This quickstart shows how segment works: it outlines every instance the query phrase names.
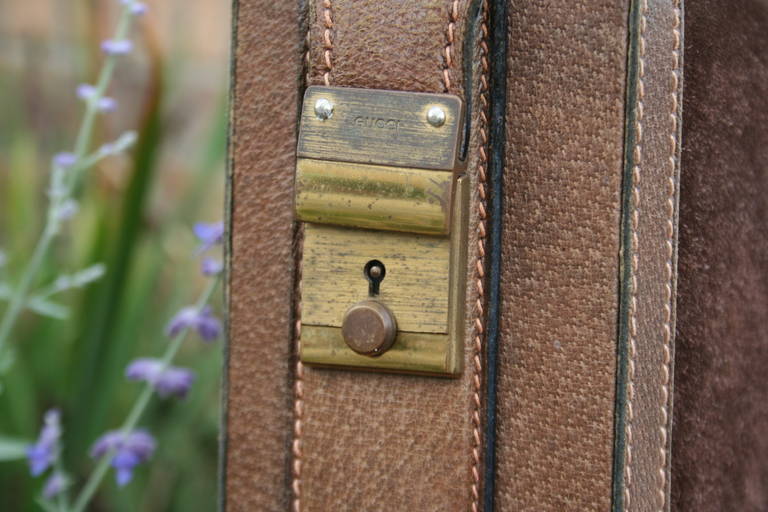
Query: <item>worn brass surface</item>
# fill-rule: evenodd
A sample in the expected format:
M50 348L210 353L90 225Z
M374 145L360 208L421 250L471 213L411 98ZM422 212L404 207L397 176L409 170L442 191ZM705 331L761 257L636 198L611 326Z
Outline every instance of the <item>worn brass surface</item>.
M414 169L340 162L302 158L297 161L295 189L296 193L295 209L298 219L310 222L429 234L447 234L449 223L452 185L454 178L451 172Z
M450 242L448 238L402 233L355 229L306 223L304 236L302 285L302 324L341 327L344 314L351 305L368 298L369 283L363 272L367 262L376 259L386 266L386 277L381 281L378 299L389 307L397 319L401 330L417 332L448 333L448 285Z
M371 370L453 376L461 373L465 322L465 307L469 186L467 177L457 179L450 239L399 233L348 229L306 224L304 249L302 327L300 345L300 358L305 364L334 367L348 367ZM358 354L346 345L340 327L345 309L368 296L368 284L363 274L365 263L371 259L380 260L386 267L386 274L380 285L380 294L376 297L395 314L399 330L392 348L376 357ZM351 298L348 287L352 280L354 291Z
M356 353L347 346L343 339L340 328L319 326L302 326L302 336L300 354L302 362L309 365L329 367L349 367L358 369L413 373L421 373L437 375L457 375L460 371L460 359L453 355L454 348L449 335L399 332L391 348L379 356L373 357Z
M362 89L314 86L308 88L305 94L301 116L297 157L438 170L453 170L462 167L459 155L464 112L462 102L457 96ZM445 111L445 122L439 126L434 126L427 121L427 113L436 106ZM323 98L332 104L332 114L326 119L316 113L315 105Z

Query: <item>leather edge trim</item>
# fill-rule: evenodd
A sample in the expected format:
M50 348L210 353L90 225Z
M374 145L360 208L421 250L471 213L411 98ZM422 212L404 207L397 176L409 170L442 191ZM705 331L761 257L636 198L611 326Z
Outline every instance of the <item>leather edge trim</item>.
M617 381L615 431L613 510L670 510L670 485L675 303L677 263L677 238L682 106L683 0L650 0L633 0L629 22L630 34L626 103L625 160L622 194L620 313L617 352ZM666 239L661 240L666 250L657 252L646 246L661 242L657 234L647 228L654 210L643 204L643 194L651 195L650 202L666 199L668 211L664 228ZM650 97L648 103L658 102L667 95L671 96L671 131L663 133L661 128L645 121L645 117L662 116L662 112L643 106L646 94ZM666 28L656 27L647 35L647 25L665 17L672 18L670 55L655 51L666 41L660 36ZM661 276L639 265L639 261L658 263L666 252L666 275ZM658 452L662 455L658 473L647 467L648 459ZM661 410L661 424L653 426L648 423L655 403ZM649 293L660 292L666 297L662 302L652 304L662 309L645 308L655 299ZM648 332L648 325L658 326L660 318L661 343ZM648 368L660 358L661 373L649 375ZM661 390L659 400L654 402L647 389ZM667 153L671 149L667 162L658 162L659 153ZM643 145L653 146L647 158L643 157ZM669 146L663 146L663 135L669 133ZM665 166L671 170L667 176L658 175ZM650 486L649 479L659 479L658 485ZM633 486L633 472L639 483ZM636 380L635 374L639 369L640 377ZM659 447L652 440L658 437Z
M237 39L239 4L239 0L231 0L231 21L229 59L229 87L227 92L229 105L228 109L227 152L224 209L225 228L224 247L224 274L222 279L224 291L224 309L227 313L224 319L224 343L222 349L222 369L220 398L219 427L220 434L218 443L217 476L218 497L217 502L218 510L223 511L227 510L227 459L228 453L229 375L230 353L230 321L228 313L230 309L230 271L232 263L232 242L231 238L232 228L232 204L234 161L234 148L232 142L234 135L235 125L230 121L234 118L235 88L237 65L235 54Z
M497 379L500 309L501 240L503 216L503 180L506 136L505 127L506 105L507 41L507 0L492 0L489 6L491 58L490 87L490 159L490 213L491 223L490 232L488 309L486 323L486 381L485 454L483 473L483 510L490 512L494 510L495 487L495 462Z

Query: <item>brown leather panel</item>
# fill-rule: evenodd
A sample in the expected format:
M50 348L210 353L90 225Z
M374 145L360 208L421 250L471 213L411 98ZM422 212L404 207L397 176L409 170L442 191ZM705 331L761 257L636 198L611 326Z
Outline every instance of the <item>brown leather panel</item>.
M295 156L297 111L303 37L299 32L299 15L296 3L261 0L240 0L234 48L235 68L233 88L231 156L231 235L229 289L229 334L226 477L226 501L228 510L287 510L290 498L289 475L292 397L290 361L292 356L293 223L292 197Z
M445 92L445 68L451 83L451 92L456 92L462 78L462 54L467 0L419 0L413 1L383 0L311 0L310 50L311 84L323 84L326 75L331 84L351 87L402 90L417 92ZM449 21L454 8L457 22L452 32L453 44L449 45ZM451 59L450 66L445 58L447 45ZM330 27L330 40L325 40L325 31Z
M628 1L512 2L509 8L507 138L502 259L502 309L500 351L496 497L498 510L522 511L608 510L611 505L619 263L620 188L622 172L627 41Z
M467 295L467 321L463 375L457 379L379 374L303 367L299 384L298 428L293 450L300 455L293 460L299 476L294 482L299 500L296 508L305 511L349 510L354 511L421 510L459 511L472 509L480 490L472 471L479 463L481 438L474 435L481 415L475 382L482 382L475 365L475 322L478 317L478 268L480 233L479 170L486 165L480 150L485 129L480 98L481 57L478 49L474 56L472 125L467 172L472 183ZM333 29L333 67L329 76L330 85L384 88L441 93L444 48L453 2L433 0L417 2L332 1ZM314 70L313 83L322 83L326 67L316 60L324 59L325 1L316 2L315 13L310 19L313 29L310 40ZM453 55L462 54L461 36L466 28L467 2L457 2ZM451 92L459 93L461 66L453 63Z
M631 127L634 145L625 149L631 156L632 169L626 178L625 192L628 196L628 247L630 263L628 267L627 347L626 412L623 425L624 433L623 509L636 512L669 510L669 481L673 336L674 330L674 298L676 262L677 208L679 165L679 139L682 80L682 14L676 0L638 0L637 36L639 51L634 56L637 61L637 72L632 74L638 86L634 98L628 98L634 105L635 116Z
M768 92L768 5L760 0L700 1L686 3L685 86L680 216L678 304L673 440L672 502L674 510L704 512L730 510L749 512L768 510L768 336Z

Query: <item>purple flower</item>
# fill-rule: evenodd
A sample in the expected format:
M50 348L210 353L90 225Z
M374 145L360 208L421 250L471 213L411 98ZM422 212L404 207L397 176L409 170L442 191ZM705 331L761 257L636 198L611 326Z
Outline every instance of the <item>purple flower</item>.
M126 54L131 52L133 48L133 44L131 40L125 39L120 40L110 39L102 42L101 47L103 52L109 55L121 55Z
M171 367L164 365L162 361L155 359L142 358L134 361L126 368L126 377L131 380L140 380L148 382L153 386L160 396L164 397L174 395L183 398L188 392L195 379L194 375L190 370L177 367Z
M81 84L76 88L78 98L84 100L88 100L92 98L97 92L96 88L92 85L88 84Z
M117 106L117 101L110 97L103 97L99 99L97 106L99 110L105 112L111 112L115 110Z
M212 341L219 337L222 329L221 322L211 312L210 307L206 307L201 310L194 307L187 307L178 312L169 323L166 329L166 334L170 337L174 337L187 328L193 328L197 330L201 338L205 341Z
M195 379L194 375L190 370L176 367L170 367L161 373L155 383L155 387L159 395L163 397L171 395L175 395L181 398L185 397Z
M53 162L55 166L62 168L68 168L74 165L77 161L77 157L75 154L68 152L60 152L53 157Z
M137 430L131 432L111 431L104 434L95 442L91 449L91 458L99 458L111 454L111 464L116 472L116 481L119 486L124 486L131 480L135 466L148 460L152 455L156 446L154 438L147 432L143 430Z
M208 276L213 276L219 274L223 269L223 264L219 261L212 258L204 258L201 264L201 270L203 275Z
M70 199L64 202L56 211L56 216L60 221L65 221L71 218L78 212L79 208L77 201Z
M49 477L44 486L43 491L43 496L47 499L51 499L55 497L65 490L68 485L68 480L64 474L58 471L56 471Z
M86 101L90 101L97 95L97 89L93 85L87 84L81 84L76 88L78 98ZM117 106L117 101L110 97L102 97L97 101L97 106L100 111L110 112L115 110Z
M145 3L139 2L135 0L121 0L122 5L129 5L132 14L137 15L141 15L147 12L147 7Z
M132 14L137 15L142 15L146 13L148 9L147 8L146 4L139 2L134 2L134 3L131 8L131 10Z
M213 223L196 223L193 229L196 236L202 242L198 252L203 252L218 244L222 243L224 232L224 226L223 222L217 222Z
M58 454L58 445L61 435L60 414L57 409L52 409L47 411L44 417L44 424L41 430L40 435L36 443L28 447L27 452L27 456L32 476L38 476L50 467L55 461Z

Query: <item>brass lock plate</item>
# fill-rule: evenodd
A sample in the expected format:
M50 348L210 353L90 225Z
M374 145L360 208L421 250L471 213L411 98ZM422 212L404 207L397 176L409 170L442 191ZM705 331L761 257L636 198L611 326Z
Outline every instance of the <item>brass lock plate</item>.
M310 87L305 95L298 149L295 200L296 218L305 222L302 262L302 322L299 356L307 365L451 376L460 374L462 367L469 188L467 177L457 176L463 163L457 158L463 113L461 101L454 96L320 87ZM372 338L391 340L381 351L362 353L359 347L368 345L347 340L342 332L367 333L364 325L349 329L348 311L371 304L377 308L357 317L383 320L370 327L394 329L394 342L381 331L371 332ZM374 284L368 270L374 262L382 277Z

